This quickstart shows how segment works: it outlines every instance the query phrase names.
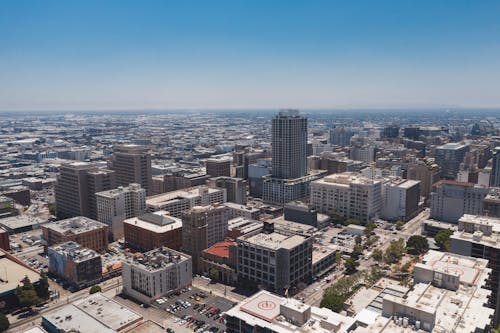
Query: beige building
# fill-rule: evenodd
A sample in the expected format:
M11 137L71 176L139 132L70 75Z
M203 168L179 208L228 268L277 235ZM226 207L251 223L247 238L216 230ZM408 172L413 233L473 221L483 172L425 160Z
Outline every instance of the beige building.
M148 195L152 194L152 181L151 156L147 147L133 144L126 144L115 147L112 159L111 160L111 169L116 172L116 177L117 185L122 186L127 186L132 183L136 183L140 184L142 188L146 189Z
M142 188L139 184L130 184L129 186L96 193L98 216L97 220L110 226L109 227L111 238L115 240L123 237L123 220L138 216L144 213L145 211L146 190Z
M202 251L218 242L222 241L226 236L228 231L229 209L225 206L219 205L196 206L182 214L182 247L183 251L191 255L193 263L193 272L200 272L199 260Z
M140 256L132 256L126 259L122 264L123 293L141 302L148 304L161 297L185 287L191 284L192 278L192 274L191 257L183 253L175 251L166 247L162 247L148 252Z
M222 176L229 177L231 176L230 171L230 160L227 158L210 158L205 161L206 170L206 174L212 177L218 177Z
M221 204L226 202L226 190L221 188L211 188L204 186L200 186L187 189L170 192L149 197L146 200L146 206L149 211L153 211L163 210L169 212L171 216L177 217L181 217L183 211L189 210L195 206L202 206L216 204Z
M381 181L376 180L372 180L350 172L330 175L311 183L311 195L310 193L311 206L321 213L336 212L341 214L347 219L351 218L356 219L364 223L378 217L381 211L382 197L382 186Z

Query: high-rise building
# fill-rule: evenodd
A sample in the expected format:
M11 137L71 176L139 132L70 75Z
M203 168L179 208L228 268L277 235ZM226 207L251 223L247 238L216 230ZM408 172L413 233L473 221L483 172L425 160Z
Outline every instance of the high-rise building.
M192 187L197 186L205 185L210 176L204 173L197 172L178 171L165 174L161 175L153 176L153 195L160 194L168 192Z
M100 191L109 190L115 187L115 175L113 171L102 169L97 169L94 164L83 162L74 162L61 165L55 188L56 209L58 218L68 218L78 216L84 216L97 219L97 209L95 193Z
M496 187L500 187L500 147L495 147L494 152L492 160L492 166L490 180L490 186Z
M98 216L98 211L96 195L97 192L106 191L116 188L115 175L114 171L109 170L105 169L95 169L87 172L87 180L88 214L84 215L92 219L97 220Z
M440 169L438 165L433 163L420 160L416 162L409 164L407 170L407 179L415 180L420 181L420 194L428 199L432 190L432 185L437 182L440 178Z
M348 128L344 127L336 127L331 130L330 131L330 143L334 145L345 147L349 146L351 137L355 134Z
M271 171L272 162L268 159L261 159L256 162L258 163L248 165L248 171L249 193L251 197L257 198L261 198L263 191L263 177L270 175Z
M387 138L395 138L399 137L399 135L400 127L397 125L390 125L383 128L382 137Z
M118 186L127 186L132 183L136 183L140 184L142 188L146 189L148 195L152 195L152 181L151 158L149 150L144 146L132 144L126 144L115 147L112 159L111 160L111 169L116 172L116 181Z
M333 174L311 183L311 206L321 213L328 213L332 211L341 214L347 219L356 219L364 223L378 217L381 211L382 199L382 185L380 180L371 180L353 173L345 172L346 173Z
M300 283L309 283L312 277L312 239L297 235L287 235L275 232L269 234L263 233L254 234L254 233L239 237L237 240L238 267L237 265L238 281L250 282L280 293L284 294L287 289L296 286Z
M147 251L164 246L176 250L180 250L182 245L182 220L171 216L166 211L159 211L152 213L147 213L140 216L127 219L123 222L124 230L124 237L127 244L136 249L143 251Z
M148 304L154 300L167 294L181 289L191 284L192 276L191 258L186 254L164 247L144 253L142 256L133 256L126 258L122 265L123 292L127 295L141 302Z
M146 191L138 184L133 183L126 187L119 187L115 189L96 193L98 216L97 220L110 226L109 227L111 239L116 240L123 237L123 220L138 216L144 213L146 208Z
M420 190L419 188L420 182L413 180L407 180L399 178L391 178L384 181L382 185L382 203L381 218L391 221L408 221L418 214L420 198Z
M220 241L224 240L227 234L228 230L229 211L228 207L219 205L213 206L196 206L188 211L183 212L182 217L182 250L192 256L193 268L193 272L200 272L199 259L202 251L207 248Z
M247 181L241 178L227 177L220 176L222 177L211 178L208 183L210 187L215 188L217 187L226 189L226 193L227 201L239 204L246 204L247 199L246 198L246 191Z
M464 160L466 154L470 148L468 145L457 143L448 143L437 148L435 158L436 163L440 166L441 170L441 176L446 179L455 180L458 173L460 169L460 165Z
M298 110L284 110L272 119L272 177L282 179L295 179L305 176L307 172L307 158L306 154L307 144L307 118L300 116Z
M431 203L430 218L446 222L457 223L460 218L465 214L479 215L483 215L483 200L489 192L488 187L477 185L471 183L452 181L454 180L441 180L433 186L433 191L431 194Z
M223 176L230 177L230 160L227 158L210 158L205 161L206 171L206 173L212 177L216 177Z
M492 290L492 293L488 300L488 305L495 310L495 317L494 321L495 327L500 323L500 298L498 294L500 287L500 219L485 216L463 215L458 222L458 230L450 238L450 252L471 257L488 259L488 266L492 271L486 286L487 289Z

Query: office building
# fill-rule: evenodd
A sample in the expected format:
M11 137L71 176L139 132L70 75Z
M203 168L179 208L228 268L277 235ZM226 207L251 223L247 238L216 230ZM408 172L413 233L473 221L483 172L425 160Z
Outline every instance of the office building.
M241 178L228 177L224 177L220 176L222 177L210 178L208 182L208 186L214 188L226 188L226 198L228 202L245 205L246 204L247 198L247 181Z
M489 192L485 197L483 201L483 211L484 215L485 215L493 217L499 217L500 219L500 188L496 187L491 187L493 188L490 188Z
M330 143L334 145L345 147L349 147L351 137L355 134L348 128L342 126L340 127L336 127L331 130L330 131Z
M126 144L115 147L111 161L111 169L115 171L116 175L116 181L117 185L126 187L130 184L135 183L140 184L146 191L148 195L152 195L152 183L151 156L149 150L144 146L132 144Z
M164 247L144 253L142 256L133 256L126 258L122 265L123 292L130 297L146 304L150 304L156 299L172 292L177 291L191 284L192 278L192 274L191 257L183 253Z
M116 187L115 176L115 172L104 169L98 169L95 164L84 162L74 162L61 165L55 188L55 195L57 215L60 218L68 218L78 216L85 216L93 219L97 219L97 206L95 194L97 192L112 189Z
M458 222L458 230L450 238L450 252L466 256L488 260L488 266L492 271L485 287L493 292L487 302L490 308L495 309L494 328L500 323L500 298L498 294L500 287L500 219L485 216L463 215Z
M10 250L10 245L9 234L5 229L1 228L0 229L0 249L2 249L8 251Z
M238 217L228 220L228 238L235 240L237 238L243 235L262 231L264 227L264 222L244 217Z
M384 128L381 136L384 138L398 138L399 136L400 127L397 125L391 125L384 127Z
M15 215L16 210L14 204L14 200L11 198L4 196L0 195L0 218L10 217L11 216Z
M306 199L310 193L310 184L326 175L326 170L311 170L309 175L294 179L284 179L269 177L270 176L263 177L263 189L262 198L264 202L277 205L283 205L291 201L302 199Z
M93 250L83 247L79 244L73 241L68 241L48 248L49 272L54 275L64 279L74 288L79 289L93 285L100 282L102 278L102 267L101 256Z
M492 165L490 179L490 186L496 187L500 187L500 147L496 147L494 150L492 160Z
M217 204L221 204L226 202L226 190L223 188L210 188L206 186L200 186L198 187L170 192L146 198L146 206L149 211L154 211L163 210L169 212L172 217L181 217L183 211L189 210L195 206L201 206Z
M206 173L208 175L211 177L229 177L231 176L230 167L230 160L227 158L210 158L205 161Z
M312 239L297 235L286 235L274 232L269 234L263 233L243 235L237 239L238 255L238 279L240 282L244 281L284 294L288 289L291 294L294 288L300 283L307 283L311 281L312 275Z
M304 203L299 201L291 202L284 205L284 220L291 221L309 225L316 227L318 227L318 215L317 211L313 208L309 207L308 205Z
M460 169L460 165L464 160L466 153L469 152L470 147L468 145L457 143L449 143L436 148L435 161L441 168L441 176L446 179L455 180L458 173Z
M419 160L414 163L409 164L407 168L407 179L420 181L420 195L426 198L430 198L430 194L432 191L432 185L438 181L439 181L441 173L439 165L430 161Z
M245 218L257 220L259 218L260 214L260 209L243 205L236 204L231 202L227 202L223 204L224 206L228 207L229 211L229 218L232 219L238 217L243 217Z
M483 215L483 200L489 192L488 187L481 186L470 183L447 180L441 180L433 186L433 191L431 194L431 205L430 218L446 222L457 223L461 216L465 214L479 215Z
M202 251L216 243L224 240L227 235L228 229L229 211L228 207L220 205L196 206L188 211L183 212L182 217L182 251L192 256L193 272L200 273L199 259Z
M248 175L249 191L249 195L255 198L262 198L263 188L263 177L267 176L271 174L271 168L272 164L271 160L267 159L261 159L256 162L258 163L248 165Z
M356 319L342 315L325 308L320 308L303 303L296 299L283 297L273 294L267 291L261 291L242 301L226 312L227 328L227 333L238 333L242 332L255 333L263 332L276 333L329 333L333 332L338 333L345 333L355 329Z
M272 177L282 179L295 179L305 176L307 172L307 158L306 154L307 138L307 119L299 115L298 110L284 110L272 119Z
M431 250L423 257L422 262L416 264L413 272L414 282L412 289L401 292L390 290L377 298L365 309L360 312L355 318L361 321L367 318L368 326L359 324L354 333L400 333L413 331L422 332L487 332L491 327L494 310L485 306L492 291L484 289L487 285L491 270L487 267L488 261L483 259L476 259L449 253L445 253Z
M96 193L98 216L97 220L108 225L110 232L111 239L116 240L123 237L123 220L138 216L144 213L146 208L146 190L139 185L133 183L126 187L119 187L115 189Z
M153 176L153 195L189 188L197 186L205 185L208 180L210 176L204 173L196 172L190 172L182 170L180 171L176 171L162 175Z
M383 181L382 188L382 202L381 217L386 220L391 221L408 221L417 215L419 210L420 194L419 181L411 180L407 180L399 178L390 178Z
M73 241L79 244L83 247L89 248L101 253L106 252L108 245L108 227L107 225L85 217L79 216L42 225L42 229L43 237L48 247L70 241Z
M321 179L311 183L311 206L319 212L325 213L335 212L341 214L347 219L357 219L362 223L366 223L380 215L382 204L382 185L381 181L369 179L352 173L347 172L345 173L330 175Z
M164 246L176 250L180 250L182 243L182 220L168 215L166 211L159 211L152 213L148 213L128 219L124 220L124 235L126 243L130 246L141 251L147 251Z

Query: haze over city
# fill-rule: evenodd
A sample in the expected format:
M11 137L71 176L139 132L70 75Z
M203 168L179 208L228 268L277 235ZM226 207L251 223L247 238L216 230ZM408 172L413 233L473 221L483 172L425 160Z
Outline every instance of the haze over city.
M297 1L49 0L0 1L0 333L28 333L500 333L500 26L498 1Z

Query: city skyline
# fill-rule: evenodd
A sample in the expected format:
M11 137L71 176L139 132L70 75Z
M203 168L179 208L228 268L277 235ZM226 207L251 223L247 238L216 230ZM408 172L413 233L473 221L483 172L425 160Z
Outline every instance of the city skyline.
M500 107L500 98L495 89L500 82L500 24L496 17L500 4L494 1L470 2L466 1L420 2L380 1L292 3L281 1L248 3L229 1L150 2L138 4L129 1L87 2L26 1L0 4L0 72L0 111L59 110L118 110L229 109L278 109L290 107L303 109L412 108Z

